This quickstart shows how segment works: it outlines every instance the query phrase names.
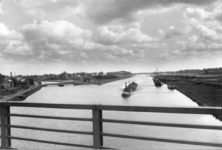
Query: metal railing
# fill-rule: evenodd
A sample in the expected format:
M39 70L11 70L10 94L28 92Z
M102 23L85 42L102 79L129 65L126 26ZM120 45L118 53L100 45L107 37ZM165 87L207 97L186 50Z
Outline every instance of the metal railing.
M222 126L201 125L170 123L151 122L137 121L125 120L105 119L101 116L103 111L114 111L139 112L169 113L192 114L203 114L222 115L222 108L190 108L168 107L153 107L131 106L121 106L99 105L82 105L60 104L34 103L1 102L0 105L1 132L1 149L11 148L12 144L11 140L13 139L20 140L36 142L52 144L71 146L99 149L106 148L108 147L104 147L103 136L111 137L131 139L153 141L173 143L188 144L194 145L209 146L218 147L222 148L222 143L216 143L200 142L161 138L135 136L116 134L103 132L103 122L114 123L140 125L158 126L171 127L188 128L203 129L218 130L222 131ZM16 125L10 124L10 117L19 117L49 119L69 120L80 121L87 121L92 122L93 130L92 132L80 131L73 131L62 129L55 129L35 127ZM11 128L15 128L24 129L44 131L52 132L71 133L75 134L92 135L93 137L93 145L85 145L70 143L57 142L42 140L19 137L11 134ZM66 109L73 109L92 110L92 118L80 118L68 117L48 116L38 115L16 114L10 113L10 107L30 107L43 108Z

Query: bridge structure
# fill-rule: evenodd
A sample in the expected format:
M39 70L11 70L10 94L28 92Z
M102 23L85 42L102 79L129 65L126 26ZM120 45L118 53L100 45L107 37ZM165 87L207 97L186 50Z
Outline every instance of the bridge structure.
M217 143L194 141L183 140L164 138L152 137L136 136L124 134L108 133L103 131L103 123L107 123L124 124L131 125L154 126L180 128L194 129L199 130L199 129L208 130L216 130L222 132L222 126L214 125L208 125L186 124L177 123L155 122L140 121L126 120L103 118L103 111L128 112L136 113L143 112L161 113L180 114L199 114L222 115L222 108L218 107L186 107L188 108L180 107L154 107L132 106L124 106L102 105L85 105L69 104L35 103L30 103L8 102L1 102L0 105L1 134L1 149L9 149L13 147L13 140L18 140L60 145L79 147L95 149L115 148L115 144L113 147L106 147L106 143L104 143L104 137L108 137L130 139L147 141L151 141L171 143L197 145L211 147L222 148L222 143ZM67 130L65 126L64 129L58 129L37 127L18 125L11 123L11 117L30 118L47 119L50 121L51 119L58 120L80 121L83 122L92 122L92 131L81 131ZM56 142L54 141L42 140L40 136L38 139L32 139L23 137L19 137L11 132L12 128L27 130L35 130L47 132L52 132L84 135L91 136L93 140L92 145L85 145L72 143ZM11 113L10 110L13 107L22 107L23 109L30 108L34 108L39 109L43 108L52 109L65 109L90 110L92 114L92 118L85 118L67 117L40 115L23 114L15 113Z

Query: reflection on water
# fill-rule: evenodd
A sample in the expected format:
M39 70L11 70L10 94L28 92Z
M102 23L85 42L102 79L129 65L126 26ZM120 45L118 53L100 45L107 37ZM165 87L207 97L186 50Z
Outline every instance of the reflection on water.
M80 104L92 104L138 106L159 106L182 107L198 107L198 105L176 90L168 90L165 85L158 88L154 86L151 78L143 75L139 75L132 78L113 82L101 86L93 85L83 85L79 86L67 85L63 87L54 86L50 86L43 88L38 92L28 98L23 102L46 103ZM222 143L222 131L214 130L191 129L160 127L151 126L131 125L104 123L104 132L132 135L147 136L152 137L176 139L196 141ZM177 114L143 113L121 112L113 112L105 111L103 113L103 117L113 119L136 120L144 121L167 122L179 123L198 124L204 125L208 124L215 125L222 125L222 123L210 115L199 115ZM104 145L107 147L111 147L139 149L218 149L220 148L186 145L147 141L131 140L116 138L112 138L104 137ZM12 134L19 136L36 139L58 141L62 142L92 145L92 136L85 135L65 134L58 133L17 129L13 129ZM90 122L67 121L49 120L12 117L12 123L14 124L61 129L87 131L92 131L92 123ZM85 110L69 110L51 109L19 108L12 108L12 112L28 114L49 115L55 116L80 117L92 117L91 111ZM13 147L24 149L74 149L76 148L30 142L13 140ZM136 81L139 85L137 91L133 92L131 96L127 98L122 98L121 95L124 83L128 81Z

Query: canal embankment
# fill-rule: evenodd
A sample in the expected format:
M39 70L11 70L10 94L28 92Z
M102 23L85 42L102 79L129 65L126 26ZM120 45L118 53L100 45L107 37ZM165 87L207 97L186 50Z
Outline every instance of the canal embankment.
M39 84L34 85L29 87L23 88L25 87L21 88L14 88L17 90L8 90L8 93L5 93L5 95L3 95L0 97L0 101L22 101L29 96L40 90L43 86Z
M122 76L117 76L114 78L107 78L93 79L89 80L91 81L86 82L75 80L63 80L63 84L65 85L67 84L82 85L86 85L91 84L100 85L116 81L125 79L133 77L135 75L120 75ZM61 80L50 80L48 81L48 80L43 82L45 82L43 85L57 85L60 81L61 83ZM50 83L47 84L47 81L48 82Z
M104 84L116 81L125 79L133 77L135 75L124 75L122 76L118 76L117 78L109 79L105 79L103 78L99 80L95 80L94 79L93 84Z
M180 75L179 79L178 76L168 75L160 75L158 77L161 82L168 85L169 84L174 85L176 90L177 90L188 97L195 102L200 106L213 107L222 107L222 85L221 78L220 76L216 77L214 76L210 77L209 75L205 77L203 76L198 76L192 75L192 77L188 77L187 75ZM221 120L222 120L222 111L221 113L215 116L217 118Z

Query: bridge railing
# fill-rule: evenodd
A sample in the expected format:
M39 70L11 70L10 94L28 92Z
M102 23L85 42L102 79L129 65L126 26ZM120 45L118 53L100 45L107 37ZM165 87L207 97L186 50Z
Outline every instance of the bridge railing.
M126 124L133 125L142 125L171 127L184 128L188 128L217 130L222 131L222 126L202 125L186 124L172 123L168 123L137 121L127 120L105 119L102 116L102 111L118 111L135 112L133 113L142 112L167 113L193 114L201 114L222 115L222 108L190 108L168 107L153 107L131 106L121 106L99 105L83 105L61 104L33 103L26 103L6 102L2 102L0 105L1 132L1 149L12 148L12 139L44 143L62 145L79 147L99 149L106 148L103 141L103 137L111 137L131 139L142 140L163 142L174 143L186 144L197 145L205 146L218 147L222 148L222 143L213 143L203 142L171 139L151 137L135 136L116 134L103 132L103 122L114 123ZM19 117L49 119L70 120L79 121L83 121L92 122L92 132L67 130L65 129L56 129L35 127L16 125L11 124L10 117ZM92 135L93 137L93 145L86 145L71 143L67 143L51 141L18 137L11 132L11 128L15 128L33 130L45 131L49 132L70 133L75 134ZM43 108L66 109L71 109L92 110L92 118L82 118L68 117L64 117L41 115L19 114L10 113L10 107L28 107Z

